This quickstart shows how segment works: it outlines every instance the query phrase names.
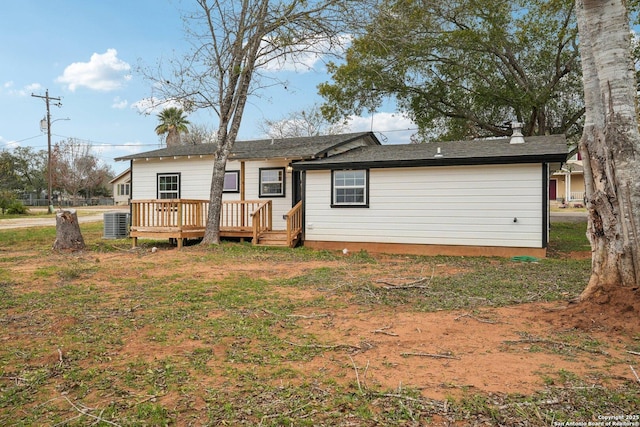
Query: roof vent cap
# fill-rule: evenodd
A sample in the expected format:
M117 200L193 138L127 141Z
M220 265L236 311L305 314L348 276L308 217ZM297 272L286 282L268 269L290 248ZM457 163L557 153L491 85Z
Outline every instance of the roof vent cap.
M441 151L441 147L437 147L437 151L435 155L433 156L436 158L442 158L443 156L443 155Z
M520 122L515 121L511 123L513 131L512 134L510 141L510 144L521 144L525 142L522 132L522 129L524 124Z

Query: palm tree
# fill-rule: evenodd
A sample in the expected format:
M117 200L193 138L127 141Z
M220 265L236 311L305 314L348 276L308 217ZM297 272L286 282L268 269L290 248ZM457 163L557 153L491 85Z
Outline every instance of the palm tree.
M155 129L156 134L160 135L167 134L166 139L166 143L167 147L181 144L180 133L188 133L187 125L190 124L184 115L184 111L182 109L174 107L170 107L165 109L157 116L160 122L160 123Z

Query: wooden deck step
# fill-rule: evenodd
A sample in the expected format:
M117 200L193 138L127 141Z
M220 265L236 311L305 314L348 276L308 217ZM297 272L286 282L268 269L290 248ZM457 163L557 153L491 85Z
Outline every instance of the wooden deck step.
M271 230L263 233L258 240L258 245L269 246L274 246L287 247L287 230ZM300 237L299 234L293 241L291 247L295 247L299 241Z
M275 230L269 231L263 233L259 238L258 245L271 246L287 246L287 235L286 231L282 230Z

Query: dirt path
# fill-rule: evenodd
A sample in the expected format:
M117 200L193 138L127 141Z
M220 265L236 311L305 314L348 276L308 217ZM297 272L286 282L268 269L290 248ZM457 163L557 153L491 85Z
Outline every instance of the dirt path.
M56 220L54 216L48 217L26 216L20 218L0 219L0 230L6 229L25 228L33 227L56 226ZM86 208L70 208L78 210L79 223L85 223L102 221L104 218L104 213L111 212L128 212L128 208L114 207L90 207ZM31 208L31 211L38 211L38 208ZM46 209L41 210L46 211Z

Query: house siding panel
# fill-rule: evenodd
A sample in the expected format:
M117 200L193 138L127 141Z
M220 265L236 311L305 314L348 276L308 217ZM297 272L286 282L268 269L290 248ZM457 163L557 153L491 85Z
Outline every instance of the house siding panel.
M519 165L376 169L370 169L369 190L369 208L331 208L331 171L306 171L306 240L352 242L523 247L542 248L542 215L540 204L542 197L541 164Z
M134 162L135 185L133 187L132 199L153 199L157 198L157 174L168 173L181 173L180 194L181 199L209 199L210 180L213 168L212 158L190 159L182 157L177 159L170 158L159 160L140 160Z
M273 229L284 229L286 226L286 222L282 217L292 208L292 201L291 190L292 184L291 173L286 171L286 166L290 163L285 160L266 160L264 161L254 161L245 163L245 179L246 183L245 196L246 200L272 200L273 224ZM278 168L280 167L285 168L285 197L263 198L259 198L259 170L262 168Z
M196 199L209 200L211 177L213 169L213 159L210 155L202 158L189 158L183 157L176 159L169 158L160 160L139 160L134 162L135 184L133 189L132 199L157 199L157 185L156 181L158 173L181 173L181 199ZM286 227L286 223L281 217L291 209L291 172L286 172L287 160L272 160L268 161L245 161L245 200L259 200L259 168L285 167L285 191L286 197L272 198L273 218L273 229L282 229ZM223 193L223 201L240 200L240 193ZM228 161L226 170L241 170L241 164L237 161Z

